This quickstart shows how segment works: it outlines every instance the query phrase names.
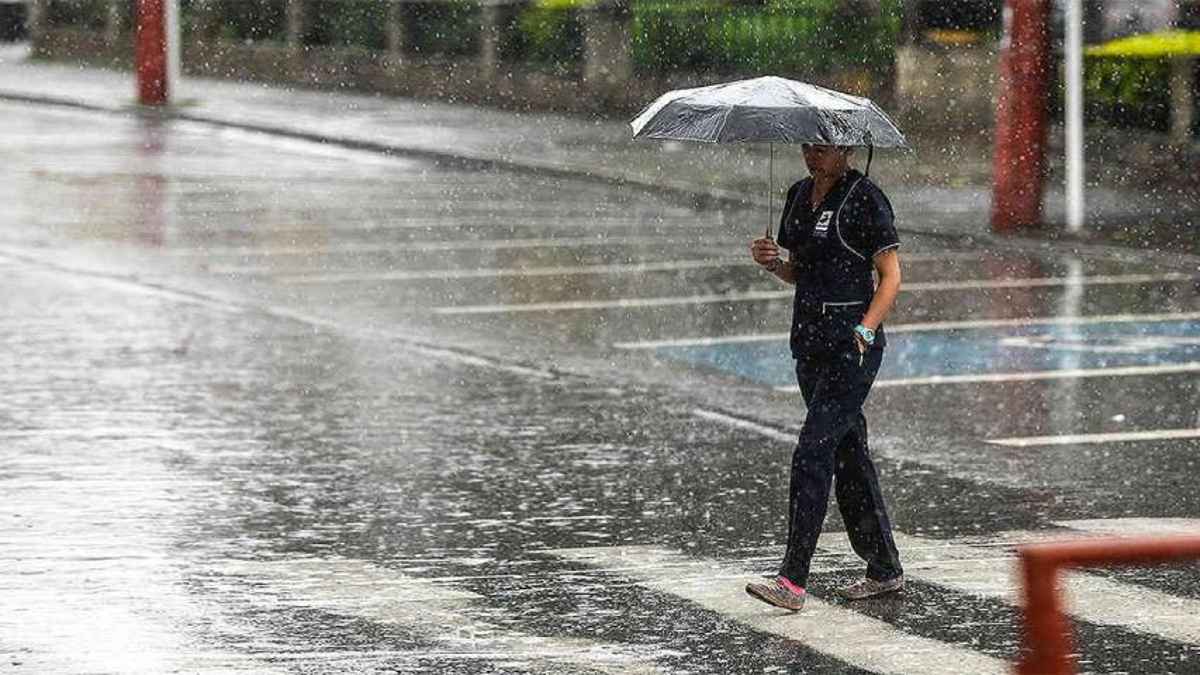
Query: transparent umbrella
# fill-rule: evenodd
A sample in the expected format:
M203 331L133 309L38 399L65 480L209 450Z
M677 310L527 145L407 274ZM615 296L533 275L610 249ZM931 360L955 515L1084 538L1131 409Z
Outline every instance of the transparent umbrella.
M869 151L867 170L875 147L908 147L907 140L892 120L872 101L815 85L773 76L768 76L696 88L676 90L665 93L644 109L631 123L635 138L692 141L714 143L765 142L770 144L767 237L771 236L773 213L773 144L778 143L804 143L844 146L866 146Z

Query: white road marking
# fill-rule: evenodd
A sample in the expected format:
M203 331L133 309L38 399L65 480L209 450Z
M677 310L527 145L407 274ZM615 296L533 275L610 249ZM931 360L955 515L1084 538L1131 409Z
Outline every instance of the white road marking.
M487 527L518 527L525 524L544 522L555 524L563 524L582 521L597 522L611 521L614 517L610 515L586 515L584 516L547 516L520 518L491 518L460 520L424 521L397 523L391 526L399 528L445 528L468 527L472 528Z
M344 323L331 319L322 318L279 306L273 307L263 306L256 309L270 315L328 329L335 332L397 340L403 343L407 349L437 359L512 373L523 376L539 379L555 379L557 375L550 371L490 359L452 349L412 343L401 330L367 329L349 330Z
M1013 447L1024 447L1125 442L1200 438L1200 427L1191 429L1170 429L1084 434L1074 434L1050 436L1016 437L986 440L991 444Z
M274 246L268 241L263 242L263 246L208 246L191 249L185 248L165 249L163 254L180 257L196 256L207 257L216 255L244 257L255 256L316 256L359 253L439 252L443 251L560 248L590 248L652 245L679 245L680 237L673 235L634 236L482 239L460 239L445 241L401 241L381 243L347 242L315 242L309 245ZM705 239L705 245L743 243L743 239L723 238Z
M641 585L658 592L682 598L759 631L784 637L859 668L881 673L924 675L943 673L948 675L998 673L1009 673L1010 663L955 645L906 633L887 623L810 596L803 611L797 614L771 608L747 595L744 590L745 583L760 577L753 573L713 561L693 559L673 551L647 546L623 546L608 548L564 549L550 552L562 558L635 579Z
M725 268L756 265L755 263L729 259L710 259L706 260L681 260L645 263L576 265L539 267L396 271L392 272L366 272L302 275L282 275L274 278L280 281L304 284L318 284L377 281L456 280L461 279L482 278L632 274L715 268Z
M1077 369L962 375L942 375L914 378L883 379L875 382L874 387L889 387L977 383L994 383L1078 378L1137 376L1194 372L1200 372L1200 362L1186 362L1178 364L1087 369ZM798 391L798 386L776 387L780 391Z
M0 259L8 259L43 274L53 274L58 281L64 280L94 288L98 285L108 285L120 291L161 298L186 304L198 305L221 312L245 314L257 312L270 316L289 320L339 333L395 340L410 350L436 359L503 371L539 379L553 379L558 376L551 371L495 360L453 349L417 343L400 330L375 330L349 327L341 322L308 314L282 306L257 305L208 293L179 290L135 279L125 279L106 272L64 267L48 259L0 248Z
M1111 323L1149 323L1200 320L1200 312L1180 312L1182 313L1115 314L1078 317L1068 316L978 320L918 322L886 325L887 334L963 330L987 328L1035 326L1044 325L1089 325ZM784 342L790 338L787 332L780 333L733 335L626 342L614 343L615 348L629 350L718 345L763 342Z
M701 409L694 409L692 414L698 417L732 427L747 430L765 437L784 442L794 444L798 437L798 432L789 432L765 426L754 422L713 411Z
M56 437L94 440L98 438L113 438L125 441L139 439L170 439L195 436L228 438L232 433L228 426L200 427L182 427L176 428L121 426L116 427L54 428L8 429L0 430L0 438L13 439L32 438L36 439Z
M744 430L794 448L798 441L800 430L767 426L754 421L714 411L698 408L691 411L694 416L705 420L726 426ZM1001 481L997 483L1003 485L1003 475L982 479L986 483ZM906 460L907 463L919 466L922 464L911 460ZM978 477L972 477L977 482L981 481Z
M1005 541L989 545L963 544L950 541L931 539L894 532L907 578L920 580L976 596L997 599L1016 606L1021 604L1019 581L1016 568L1015 544L1078 539L1070 534L1038 532L1004 532ZM1064 575L1063 585L1067 595L1066 609L1076 618L1093 623L1114 626L1189 644L1200 644L1200 601L1172 595L1137 585L1115 581L1084 572L1072 572ZM847 556L854 556L843 533L821 534L819 548ZM1109 520L1103 527L1107 534L1135 534L1141 525L1141 519ZM1094 524L1099 521L1075 521Z
M1197 279L1196 275L1188 273L1161 273L1159 274L1137 274L1054 277L1011 279L989 279L969 281L919 282L905 284L901 290L916 291L937 291L971 289L1021 288L1096 285L1111 285L1145 283L1168 281L1186 281Z
M269 561L230 561L220 571L266 587L267 593L255 593L272 597L273 606L311 607L381 623L396 623L419 629L430 637L455 648L439 655L446 657L463 658L471 656L508 660L530 660L582 667L608 673L660 673L653 660L667 652L573 638L529 635L472 617L472 605L484 601L482 596L378 566L368 562L343 558L296 557Z
M433 313L449 315L490 314L566 311L670 306L779 300L792 299L793 290L779 291L750 291L688 296L667 296L644 298L623 298L603 300L565 301L486 305L466 305L439 307L433 309ZM943 291L1067 286L1078 285L1105 285L1184 281L1195 279L1193 275L1181 273L1100 275L1075 278L1059 277L1016 279L989 279L937 282L918 282L905 284L900 292Z
M1056 524L1092 535L1121 536L1152 536L1193 535L1200 534L1200 519L1186 518L1121 518L1119 519L1087 519L1060 521Z
M199 306L222 313L241 314L247 311L245 307L231 301L178 290L142 281L133 276L125 277L114 274L69 269L52 262L40 260L7 250L0 250L0 259L5 259L12 265L18 264L35 273L54 276L57 281L71 283L77 285L85 284L90 288L106 287L114 291L161 299L188 305Z
M613 343L614 348L626 350L637 350L682 347L714 346L728 344L738 344L764 342L776 342L783 343L786 347L786 341L790 338L789 333L779 333L731 335L712 337L702 337L623 342ZM887 326L887 331L892 333L892 326Z
M1139 354L1200 345L1200 338L1147 335L1134 335L1092 340L1079 333L1073 335L1040 335L1006 336L1000 338L996 343L1002 347L1017 349L1052 351L1061 354L1069 352L1099 354Z
M668 272L677 270L754 268L758 265L745 256L715 258L703 260L654 260L624 263L559 265L540 267L430 269L404 270L366 270L342 273L311 273L280 274L280 266L259 264L255 265L217 265L208 267L207 271L214 274L235 275L259 275L272 276L275 280L314 284L374 281L402 282L406 281L548 276L640 274L650 272ZM356 252L355 247L343 250L339 247L331 249L309 248L306 255L310 257L320 257ZM432 250L449 250L456 247L446 245L454 242L433 242L436 246L407 247L403 246L390 251L394 253L415 252L425 248ZM941 260L943 256L914 256L909 262L923 262ZM364 245L362 249L382 252L377 245ZM527 246L497 246L496 248L526 248Z
M450 315L467 315L542 312L628 308L640 308L666 306L708 304L712 303L778 300L791 297L791 292L767 291L749 291L720 294L689 296L668 296L648 298L625 298L609 300L537 302L533 303L488 305L468 305L437 307L432 310L435 314Z

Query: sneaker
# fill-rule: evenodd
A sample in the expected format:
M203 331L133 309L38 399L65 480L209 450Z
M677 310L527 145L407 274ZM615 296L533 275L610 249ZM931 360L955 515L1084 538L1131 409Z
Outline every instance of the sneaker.
M800 611L803 607L805 601L806 593L794 584L780 577L776 577L759 582L751 582L746 585L745 589L748 594L768 604L793 611Z
M902 575L891 579L883 581L865 578L840 591L840 595L847 600L860 600L888 593L899 591L904 588L904 579Z

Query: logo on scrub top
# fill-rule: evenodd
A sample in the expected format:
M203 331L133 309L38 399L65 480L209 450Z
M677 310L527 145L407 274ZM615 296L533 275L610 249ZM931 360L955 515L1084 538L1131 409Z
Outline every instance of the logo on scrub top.
M828 210L822 212L814 228L813 236L822 238L826 237L833 214L833 212Z

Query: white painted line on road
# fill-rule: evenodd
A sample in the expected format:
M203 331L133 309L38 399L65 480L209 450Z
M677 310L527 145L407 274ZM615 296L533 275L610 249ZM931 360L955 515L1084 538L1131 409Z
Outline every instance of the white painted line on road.
M396 340L412 351L442 360L492 369L540 379L553 379L558 376L551 371L494 360L452 349L416 343L399 330L387 331L348 328L344 323L330 319L309 315L281 306L255 305L197 292L182 291L134 279L124 279L105 272L63 267L52 261L21 253L0 249L0 258L15 261L42 274L53 274L60 279L68 279L76 283L85 280L90 288L104 283L125 292L164 298L182 303L198 305L223 312L240 313L260 312L266 315L328 329L334 332Z
M992 439L985 441L991 444L1013 447L1026 447L1081 444L1093 444L1142 441L1171 440L1200 438L1200 429L1165 429L1155 430L1047 436L1019 437Z
M716 259L655 261L634 263L579 264L536 267L434 269L308 274L284 274L272 276L277 281L304 284L354 283L378 281L414 281L565 276L639 274L704 269L756 268L757 264L743 257L735 258L726 257ZM263 274L272 275L279 270L271 267L233 267L212 267L208 271L217 274Z
M1200 519L1190 518L1122 518L1118 519L1085 519L1058 521L1056 524L1092 535L1117 536L1164 536L1200 534Z
M533 303L489 305L465 305L433 308L434 313L445 315L467 315L544 312L628 308L640 308L668 306L706 304L722 302L734 302L778 300L791 297L791 292L767 291L751 291L721 294L690 296L669 296L650 298L626 298L611 300L541 302Z
M744 302L758 302L791 299L794 292L790 290L778 291L750 291L688 296L666 296L646 298L623 298L603 300L563 301L511 304L450 306L434 308L433 313L448 315L466 315L638 308ZM1016 279L991 279L938 282L918 282L905 284L900 290L905 293L1016 288L1051 287L1079 285L1107 285L1186 281L1194 279L1193 275L1181 273L1154 274L1099 275L1095 276Z
M516 528L526 524L542 522L553 524L563 524L583 521L594 522L603 522L613 520L613 515L586 515L584 516L548 516L504 519L498 518L491 518L460 520L423 521L396 523L391 527L404 528L444 528L467 527L475 529L484 528L512 527Z
M885 325L888 334L961 330L988 328L1036 326L1043 325L1089 325L1109 323L1147 323L1200 320L1200 312L1183 312L1179 313L1115 314L1075 317L1069 316L979 320L918 322ZM630 350L701 346L763 342L786 341L790 334L782 333L750 334L624 342L614 343L614 348Z
M1181 281L1189 281L1198 277L1189 273L1161 273L1153 274L1099 275L1072 277L1054 277L1015 279L1001 279L966 281L920 282L906 284L901 288L911 292L922 291L934 291L976 289L1023 288L1094 285L1110 285Z
M1031 541L1069 540L1073 537L1062 533L1028 532L1004 532L1005 541L995 545L969 545L893 532L904 565L906 578L921 580L975 596L998 599L1015 606L1021 604L1014 545ZM1064 576L1063 585L1069 598L1065 605L1073 616L1084 621L1150 634L1189 644L1200 644L1200 601L1086 573L1074 572ZM820 549L848 556L854 555L843 533L821 534ZM1138 523L1113 520L1106 525L1113 533L1134 534Z
M628 274L696 269L756 268L757 264L745 256L699 260L680 260L676 259L635 263L586 264L582 263L541 267L484 268L393 270L369 270L341 273L309 273L279 274L281 267L273 265L210 265L206 271L214 274L271 276L277 280L304 283L336 283L374 281L400 281L538 276L559 276L593 274ZM333 255L350 254L356 252L351 250L315 248L307 250L307 257L321 258ZM390 252L397 253L417 251L404 246ZM939 256L927 256L927 260L940 260ZM442 245L448 242L435 242Z
M1115 323L1151 323L1200 320L1200 312L1180 312L1174 313L1115 314L1084 316L1067 316L959 321L941 321L888 325L885 330L890 333L925 332L953 330L965 330L983 328L1035 326L1042 325L1058 325L1067 326Z
M307 275L282 275L275 277L279 281L303 284L319 284L376 281L453 280L476 278L560 276L626 274L679 271L684 270L754 266L756 263L726 258L703 260L680 260L646 263L577 265L537 267L425 270L383 272L372 272Z
M1008 662L955 645L907 633L885 622L844 607L827 603L810 594L803 611L797 614L772 608L750 597L744 590L746 582L760 578L754 573L714 561L690 558L670 550L646 546L620 546L609 548L560 549L550 552L564 559L634 579L641 585L657 592L681 598L758 631L787 638L858 668L879 673L926 675L941 673L948 675L999 673L1010 672Z
M180 257L241 256L317 256L360 253L387 253L426 252L524 249L621 247L647 245L679 245L680 239L678 235L654 236L634 236L486 239L459 239L447 241L401 241L378 243L320 241L307 245L276 246L265 240L261 246L206 246L192 249L176 248L162 250L163 254ZM725 238L705 238L705 246L724 244L744 243L743 239ZM259 269L269 272L271 268L231 268L213 268L233 271Z
M1086 369L1072 369L1041 371L963 375L942 375L914 378L883 379L875 382L875 387L889 387L984 383L994 383L1083 378L1137 376L1183 373L1190 372L1200 372L1200 362L1186 362L1179 364ZM776 387L780 391L798 391L798 386Z
M254 585L266 586L267 594L260 589L254 596L272 596L272 607L309 607L380 623L396 623L419 630L431 638L462 649L448 650L445 655L468 655L500 660L521 659L585 668L606 673L660 673L653 660L667 651L579 639L525 634L472 616L476 604L485 611L489 606L482 596L378 566L369 562L344 558L297 557L270 561L230 561L219 569L224 574L243 578Z
M729 344L745 344L761 342L778 342L783 343L789 339L789 333L779 333L731 335L712 337L684 338L613 343L613 347L617 349L630 350L640 350L681 347L694 347L715 346ZM888 326L886 331L891 332L893 327Z
M13 251L0 250L0 258L40 274L52 274L60 281L68 280L72 283L78 284L85 283L90 289L105 286L115 291L166 300L183 304L198 306L224 313L241 314L247 311L245 307L230 301L177 290L139 280L135 277L126 278L110 273L86 270L79 270L62 267L52 261L45 261Z
M695 417L729 427L744 430L757 435L794 448L798 441L800 432L799 428L791 429L784 427L767 426L756 421L720 412L697 408L691 412ZM1001 480L1002 475L988 478L971 477L976 482L1004 484ZM920 461L906 460L906 463L918 466L924 466Z
M212 219L204 231L206 236L217 239L227 235L259 241L273 237L290 244L308 239L323 239L327 241L329 237L387 235L393 233L421 233L436 230L503 232L518 227L533 231L564 232L564 237L582 236L575 232L592 232L606 228L608 232L649 230L645 224L624 216L597 215L591 211L564 212L554 208L532 212L527 203L517 203L508 209L498 208L494 200L481 210L428 215L444 206L446 195L440 192L394 207L398 210L385 221L372 220L350 221L340 220L341 212L336 212L330 216L318 209L307 217L275 224L256 222L252 237L246 221L246 212L232 207L207 209L207 213ZM682 216L662 220L654 219L653 226L662 229L678 229L675 241L693 243L712 233L714 238L726 236L727 229L718 226L698 228L694 217ZM749 244L749 239L735 239L740 243ZM220 223L233 223L227 227L216 227ZM488 200L476 195L480 204Z
M335 320L318 317L282 307L263 307L259 310L270 315L328 329L332 331L357 335L396 340L404 342L406 349L441 360L498 370L538 379L555 379L557 375L550 371L494 360L448 348L443 348L413 343L400 330L384 330L348 329L344 323Z
M693 409L693 415L697 417L735 428L747 430L767 438L793 444L797 442L799 432L790 432L762 425L752 421L705 409Z
M99 438L118 438L123 440L144 439L171 439L194 436L227 438L232 435L241 436L245 433L226 427L141 427L124 426L116 427L45 428L29 429L0 429L0 438L12 439L31 438L78 438L82 440L95 440ZM242 438L238 442L249 442L250 438Z

